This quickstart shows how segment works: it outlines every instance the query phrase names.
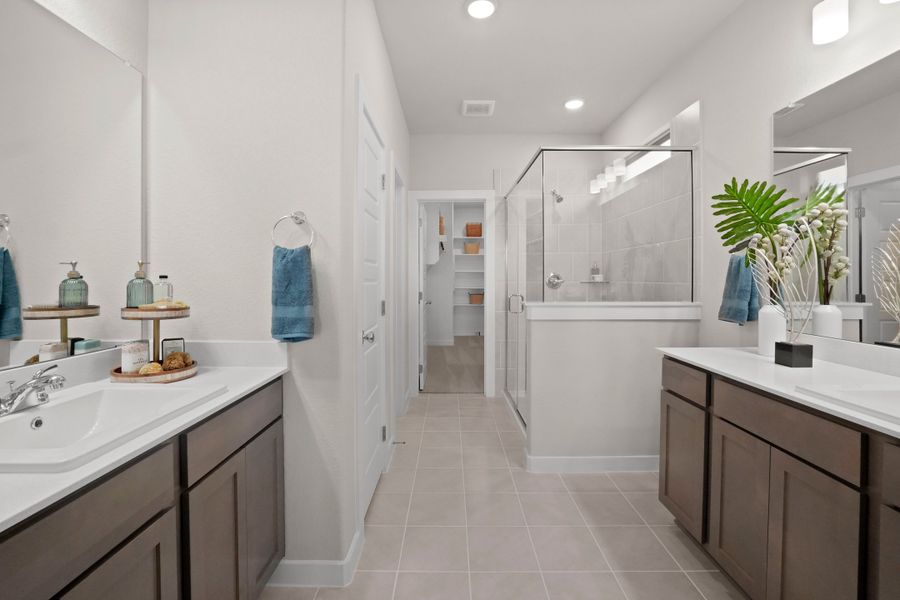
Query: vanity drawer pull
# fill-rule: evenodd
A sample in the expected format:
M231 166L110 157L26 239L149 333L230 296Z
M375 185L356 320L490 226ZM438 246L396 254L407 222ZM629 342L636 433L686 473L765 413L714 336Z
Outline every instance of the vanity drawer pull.
M900 509L900 446L884 442L883 447L882 479L883 495L883 502Z
M282 415L282 381L279 379L221 412L195 428L184 434L184 459L186 479L185 486L191 487L254 437Z
M174 444L169 443L153 453L94 487L50 513L0 543L0 598L14 598L18 600L43 600L56 594L156 515L176 502L176 464Z
M736 425L781 448L856 486L861 486L862 444L862 434L826 419L803 411L773 399L715 378L713 389L713 414Z
M698 369L680 363L668 358L664 358L662 366L662 384L663 388L678 395L687 400L704 407L708 405L707 390L707 373Z

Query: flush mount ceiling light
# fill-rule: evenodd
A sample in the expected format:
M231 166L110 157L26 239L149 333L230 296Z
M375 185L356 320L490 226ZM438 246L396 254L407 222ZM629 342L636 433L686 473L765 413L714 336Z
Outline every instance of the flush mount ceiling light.
M898 2L900 2L900 0L880 0L880 3L883 4L892 4Z
M495 3L490 0L474 0L468 3L467 10L468 14L473 18L478 19L485 19L493 15L496 9Z
M846 36L849 30L849 0L823 0L813 7L812 42L816 45L829 44Z
M584 100L577 98L571 99L564 103L564 107L570 111L576 111L581 109L584 105Z

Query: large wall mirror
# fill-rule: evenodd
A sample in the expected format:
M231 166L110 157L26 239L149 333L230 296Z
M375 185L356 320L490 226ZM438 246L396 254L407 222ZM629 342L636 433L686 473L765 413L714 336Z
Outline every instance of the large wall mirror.
M58 357L61 339L85 338L79 352L95 347L94 339L106 348L118 341L140 337L140 326L120 320L120 308L125 305L126 286L136 270L142 247L142 75L109 51L31 0L3 0L0 4L0 126L0 248L6 264L0 279L0 318L6 327L0 340L0 368L35 362L43 345L44 355ZM72 268L65 261L75 261L83 280L73 277L75 295L66 296L70 308L81 303L77 295L83 282L88 285L87 310L53 313L60 301L60 285ZM12 286L17 286L22 320L21 334L12 331L16 308L12 303Z
M881 296L873 278L873 270L881 254L878 248L887 248L891 226L900 227L900 79L900 53L896 53L782 109L774 115L774 144L773 161L776 186L787 188L791 195L803 199L819 186L832 185L845 196L848 226L842 234L841 247L851 262L848 274L837 282L833 299L843 316L842 338L863 342L889 344L899 336L897 319L881 307Z

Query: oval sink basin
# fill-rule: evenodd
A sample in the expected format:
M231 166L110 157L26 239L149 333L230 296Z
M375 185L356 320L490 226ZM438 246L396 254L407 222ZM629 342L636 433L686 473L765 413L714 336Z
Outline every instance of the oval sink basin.
M118 385L107 382L85 384L53 395L48 403L0 418L0 472L61 472L71 470L155 427L224 392L227 386L206 386Z

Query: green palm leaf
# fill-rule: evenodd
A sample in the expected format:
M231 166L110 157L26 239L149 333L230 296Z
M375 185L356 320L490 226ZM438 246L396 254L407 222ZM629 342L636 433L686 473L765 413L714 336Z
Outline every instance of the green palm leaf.
M731 248L731 252L743 249L750 238L757 233L767 237L773 235L781 223L792 223L801 210L797 205L798 198L782 199L787 190L777 190L775 186L762 181L751 184L746 179L739 185L735 178L724 186L724 193L712 197L716 202L712 204L714 215L724 217L715 225L725 246Z

